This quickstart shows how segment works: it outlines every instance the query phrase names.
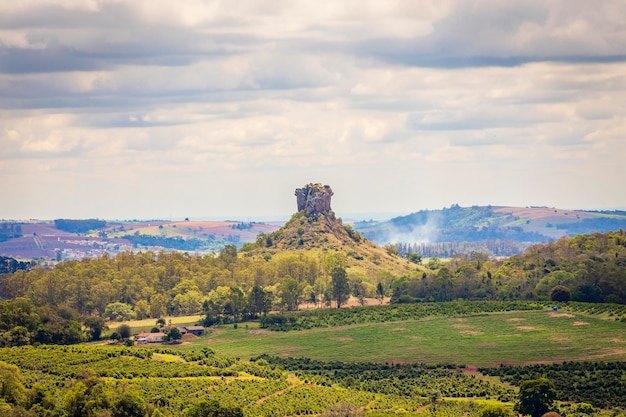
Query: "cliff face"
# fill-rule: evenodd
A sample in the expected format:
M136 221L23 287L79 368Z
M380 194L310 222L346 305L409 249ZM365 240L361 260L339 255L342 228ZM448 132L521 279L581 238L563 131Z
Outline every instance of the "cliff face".
M330 205L333 192L330 186L318 183L316 184L311 183L302 188L296 188L295 195L297 198L297 204L298 212L304 211L305 216L309 217L318 214L326 214L332 211Z

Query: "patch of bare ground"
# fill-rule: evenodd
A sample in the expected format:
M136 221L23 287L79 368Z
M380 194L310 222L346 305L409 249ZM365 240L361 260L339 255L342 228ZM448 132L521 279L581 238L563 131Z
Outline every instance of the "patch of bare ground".
M588 325L589 323L581 321L576 321L571 325L575 326L579 326Z
M418 336L413 335L409 336L406 337L412 340L418 340L416 341L426 340L426 338L422 336Z
M211 343L222 343L227 342L231 339L225 338L212 338L208 340L209 345Z
M625 349L615 349L605 353L589 355L583 357L582 360L599 359L605 358L613 356L617 356L624 355L626 351Z
M272 334L269 330L265 329L250 329L247 331L251 334L255 335L268 336Z
M626 343L626 340L617 338L613 338L615 339L611 339L610 341L616 343Z
M498 364L514 366L552 364L567 361L586 361L593 360L602 359L614 356L621 356L626 354L626 349L616 349L603 353L598 354L582 355L576 358L568 357L555 357L551 359L534 361L506 361L498 363Z
M576 317L572 314L566 313L562 313L550 312L549 315L551 317L562 317L573 318Z
M406 328L399 327L397 328L393 328L389 330L395 331L404 332L409 330Z
M335 338L334 338L329 339L333 341L344 342L349 342L354 341L354 339L350 337L337 337Z
M483 332L477 331L468 330L464 330L459 333L466 335L475 336L476 336L484 334Z
M571 339L570 338L554 336L552 336L551 335L550 340L554 341L558 343L567 343L571 341Z
M506 320L508 321L506 322L519 322L527 320L524 318L511 318Z
M531 326L517 326L516 329L523 331L532 331L541 330L541 329Z
M453 324L452 327L455 328L468 328L472 326L465 324L464 324Z
M293 356L294 353L300 350L300 348L298 347L288 346L290 347L285 347L281 353L277 354L277 356L282 357L288 357Z

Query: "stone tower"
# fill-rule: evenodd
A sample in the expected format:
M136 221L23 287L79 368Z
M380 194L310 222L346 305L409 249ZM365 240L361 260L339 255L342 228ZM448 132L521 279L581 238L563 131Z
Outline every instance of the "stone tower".
M297 199L297 203L298 211L304 211L304 215L308 217L317 214L328 214L331 210L330 204L333 191L329 185L323 185L319 183L315 184L311 183L301 188L297 188L295 192Z

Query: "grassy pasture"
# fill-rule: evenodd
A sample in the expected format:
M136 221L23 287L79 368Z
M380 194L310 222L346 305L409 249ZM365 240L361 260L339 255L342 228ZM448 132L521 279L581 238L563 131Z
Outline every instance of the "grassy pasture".
M131 327L132 330L135 334L149 331L156 326L156 319L152 318L140 320L132 320L120 322L107 322L108 330L103 333L103 337L107 337L117 329L120 325L125 324ZM166 323L167 325L171 319L172 324L186 326L201 323L205 316L203 315L191 315L189 316L165 317Z
M431 364L444 363L465 364L469 366L489 366L502 363L520 364L577 360L626 360L626 324L619 322L606 320L580 313L565 314L544 310L486 314L457 318L440 317L418 320L366 324L286 332L273 332L261 329L254 323L240 324L236 330L232 325L212 329L209 335L185 344L180 348L190 348L207 345L225 354L243 358L248 358L265 353L273 355L304 357L327 361L423 362Z

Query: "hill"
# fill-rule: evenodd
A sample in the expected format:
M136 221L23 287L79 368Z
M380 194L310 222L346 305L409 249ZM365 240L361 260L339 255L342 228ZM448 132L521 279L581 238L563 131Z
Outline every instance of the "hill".
M344 225L341 218L337 218L330 207L331 187L318 184L309 184L302 189L295 190L298 197L298 210L282 228L270 234L260 234L255 244L245 245L241 248L247 257L264 258L286 252L305 252L317 254L323 258L342 258L351 276L374 277L382 271L393 274L400 274L418 267L393 252L379 246L365 238L349 225Z
M617 230L626 227L626 211L592 211L570 210L542 207L526 207L482 206L462 207L454 204L450 207L439 210L423 210L404 216L397 217L384 222L356 222L354 227L367 238L379 244L397 243L411 246L407 250L427 256L445 256L450 254L481 250L499 256L507 256L522 253L530 244L555 240L561 237ZM435 243L450 243L454 241L455 245L437 245L448 252L432 253ZM459 242L474 242L469 245L460 245Z
M4 241L0 240L0 255L23 259L63 260L101 257L105 252L111 255L126 251L137 250L176 250L203 253L219 252L225 245L230 244L239 247L245 243L255 241L257 233L268 233L278 229L279 225L267 223L233 221L174 221L154 220L146 221L105 221L58 219L54 221L32 221L17 223L4 223L6 230L19 230L19 234L13 234Z

